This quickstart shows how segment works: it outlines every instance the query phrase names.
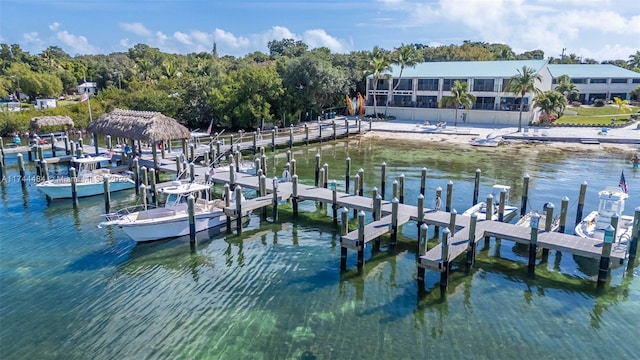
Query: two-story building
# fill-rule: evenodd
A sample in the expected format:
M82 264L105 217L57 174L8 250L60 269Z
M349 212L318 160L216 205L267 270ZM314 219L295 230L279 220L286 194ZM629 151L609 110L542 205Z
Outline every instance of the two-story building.
M402 119L457 122L458 124L475 123L513 125L518 123L521 98L518 94L508 93L504 91L508 81L525 67L533 69L540 77L542 81L536 81L536 87L542 91L552 90L558 77L565 74L570 76L578 86L585 103L594 98L610 99L616 96L628 100L629 94L640 82L640 74L611 65L551 65L545 60L516 60L512 61L481 61L429 62L421 63L412 68L405 68L399 80L400 66L393 66L389 76L379 78L375 89L373 76L367 77L367 91L366 110L367 114L373 114L373 97L376 96L376 111ZM475 103L470 111L458 111L459 120L453 121L455 110L438 108L439 101L445 96L451 96L451 87L456 80L466 83L468 92L476 97ZM526 93L523 99L523 122L528 122L538 115L536 109L532 106L534 93Z

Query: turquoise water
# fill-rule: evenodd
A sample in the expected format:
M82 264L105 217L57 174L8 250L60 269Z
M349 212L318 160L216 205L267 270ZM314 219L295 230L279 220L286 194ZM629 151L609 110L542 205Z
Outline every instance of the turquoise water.
M419 292L416 282L416 228L414 222L403 226L398 248L389 249L384 238L381 252L367 251L364 271L355 271L355 252L349 252L348 272L339 272L339 236L329 217L312 203L301 204L302 217L294 220L285 205L278 223L265 222L254 216L241 235L218 233L198 234L202 241L192 250L186 238L137 245L120 230L96 228L104 208L102 197L82 199L77 210L66 200L49 203L30 183L23 187L13 181L0 186L0 359L304 359L515 358L635 358L639 352L637 320L640 315L640 285L638 268L628 273L621 267L613 268L606 293L597 294L592 264L552 251L547 261L537 266L535 279L526 275L527 254L509 241L492 241L489 247L479 244L476 266L467 274L459 262L444 293L438 288L439 274L427 271L426 292ZM589 181L585 212L597 206L597 191L606 186L616 186L623 168L629 188L628 215L640 204L640 172L633 172L622 153L562 151L525 148L474 149L443 144L430 144L362 139L296 148L294 152L302 182L313 183L315 155L320 148L322 163L329 163L329 178L338 180L338 189L344 189L345 156L352 158L352 174L364 168L366 193L380 184L380 162L387 162L387 198L391 191L391 181L401 173L406 175L406 202L414 205L419 189L420 168L428 167L427 204L431 202L436 188L454 182L453 207L461 212L471 204L475 168L482 169L481 200L495 183L512 185L511 201L519 206L524 173L531 175L529 208L538 209L551 200L558 210L563 195L570 198L568 225L574 223L579 183ZM279 175L286 161L284 152L270 153L269 167ZM122 191L111 196L116 207L136 202L134 195ZM17 177L16 156L6 155L8 176ZM29 174L36 170L28 163Z

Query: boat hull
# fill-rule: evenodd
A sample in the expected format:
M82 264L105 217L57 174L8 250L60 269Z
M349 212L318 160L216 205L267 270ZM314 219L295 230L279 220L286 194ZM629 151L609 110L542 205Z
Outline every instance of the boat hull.
M118 225L127 235L137 242L146 242L188 235L190 231L188 216L185 212L184 214L178 214L169 218L160 219L136 220L128 223L122 222ZM214 227L218 227L226 223L226 215L221 211L217 211L213 213L207 214L196 215L195 220L195 229L197 233Z
M481 202L464 211L462 215L466 216L470 216L475 213L477 214L478 220L486 220L486 209L485 202ZM503 219L504 223L510 221L516 215L518 208L513 206L506 205L504 209ZM491 220L495 221L499 221L499 216L497 211L493 212Z
M590 238L604 241L604 230L600 229L596 229L596 225L598 216L598 211L594 211L583 218L583 219L575 228L576 235L585 238ZM631 238L631 236L633 225L633 217L625 215L621 215L618 220L618 229L616 232L616 237L613 242L616 243L628 243Z
M69 182L59 183L51 181L46 181L36 185L36 188L52 199L57 199L72 198L71 184ZM86 197L104 194L104 186L102 182L77 182L77 197ZM133 181L127 178L123 178L116 181L109 181L110 192L119 191L134 188L135 184Z

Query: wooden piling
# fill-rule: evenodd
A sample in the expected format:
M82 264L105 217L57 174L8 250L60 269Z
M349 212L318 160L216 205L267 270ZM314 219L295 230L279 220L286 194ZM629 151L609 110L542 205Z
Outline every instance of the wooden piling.
M135 187L135 191L136 195L139 195L139 188L141 181L139 176L140 172L139 160L137 157L133 159L133 168Z
M486 207L485 220L492 220L493 210L493 202L494 202L492 194L489 194L486 199ZM485 236L485 246L488 247L490 242L490 236Z
M24 161L22 153L18 153L17 155L18 165L20 177L20 181L22 186L24 187L26 184L25 172L25 168Z
M273 177L272 181L273 181L273 206L272 217L274 223L278 220L278 191L277 193L278 185L278 181L277 177Z
M324 176L322 180L322 187L327 188L328 186L329 171L328 170L328 163L324 163L323 168L324 172L323 174Z
M223 192L223 196L225 204L225 208L226 208L230 207L231 203L231 191L230 187L228 183L225 183ZM231 217L230 215L226 215L226 229L227 233L231 233Z
M446 212L450 212L452 207L452 199L453 187L453 183L450 179L447 184L446 191L446 197L445 210Z
M332 209L333 221L337 226L338 220L338 216L337 209L338 211L337 194L337 185L335 180L331 180L332 198Z
M477 220L478 216L477 213L473 213L470 217L470 222L468 235L469 237L469 247L467 251L467 256L466 261L467 269L470 269L473 265L475 261L476 243L476 238L475 240L476 232Z
M276 130L275 128L271 130L271 144L272 152L275 151L276 145Z
M109 179L106 175L103 178L103 186L104 198L105 212L106 214L110 213L110 200L111 202L110 195L110 186Z
M77 180L76 170L74 167L70 167L69 169L69 173L71 188L73 206L76 207L78 206L77 182Z
M147 187L143 182L140 186L141 202L142 200L143 209L146 210L147 210L148 207L147 206L148 203L146 195L147 191Z
M387 166L386 162L382 162L381 165L381 195L383 200L385 198L386 186L386 166Z
M503 222L504 220L504 215L506 203L506 189L502 189L500 192L500 195L498 207L498 221Z
M527 211L528 196L529 184L530 177L528 173L523 176L523 188L521 202L520 211L520 215L522 216L526 215Z
M151 200L156 208L158 205L158 200L157 183L156 170L152 168L150 169L149 170L149 176L151 183L151 189L150 187L151 193Z
M1 158L0 160L0 182L4 182L5 180L5 179L4 160L3 162Z
M395 246L397 243L398 221L399 201L399 200L395 197L391 200L392 206L391 231L390 242L390 246Z
M230 165L229 163L229 181L230 187L232 190L235 189L236 184L235 183L235 166L232 162Z
M196 240L196 234L195 211L195 199L193 195L189 195L187 198L188 210L189 233L190 239L190 244L195 244Z
M292 158L290 162L290 173L292 176L297 174L297 162L295 158Z
M94 146L95 154L96 156L99 155L99 150L98 137L97 133L93 133L92 135Z
M241 234L242 232L242 190L241 186L237 185L234 190L235 194L236 219L236 226L237 234ZM276 192L274 189L274 193Z
M69 140L67 135L64 135L63 138L64 146L66 155L70 155L70 147Z
M309 129L307 124L305 122L304 126L305 136L305 143L308 147L309 143Z
M349 123L347 118L345 118L344 120L345 122L346 136L348 139L349 135Z
M392 186L392 198L397 198L398 196L398 192L399 184L397 180L397 179L393 181Z
M569 198L565 196L565 197L562 198L559 222L559 227L558 231L561 233L565 233L567 214L568 208Z
M445 228L443 231L441 247L441 256L442 266L440 274L440 287L445 289L448 285L449 279L449 238L450 232L448 228Z
M319 187L319 183L320 179L319 177L320 163L320 154L318 151L315 156L315 179L314 186Z
M528 265L528 271L529 275L533 275L535 272L535 267L537 247L537 242L539 223L540 216L536 214L533 214L530 221L530 227L531 231L530 236L529 250Z
M479 191L480 183L481 169L477 168L475 172L474 187L472 204L475 205L478 203Z
M417 224L419 230L421 226L424 222L424 196L423 194L419 194L417 198L417 215L416 213L417 219Z
M298 175L294 174L292 177L292 200L293 214L294 218L298 216Z
M343 207L340 214L341 218L341 225L340 230L341 240L342 242L342 237L348 235L348 212L349 212L347 208ZM346 270L347 248L343 246L341 246L340 264L340 268L342 271Z
M437 187L436 189L436 193L435 197L436 201L436 208L435 210L439 211L441 210L438 205L438 201L439 203L442 195L442 189L441 187ZM434 236L439 236L440 227L436 225L434 227Z
M55 135L51 134L50 133L49 140L49 141L51 145L52 157L56 157L56 148L55 144L56 140L55 139Z
M76 150L76 146L74 141L69 141L69 146L70 150L69 151L69 155L73 156L77 156Z
M44 181L48 181L49 179L49 177L48 164L46 159L42 159L40 163L41 171L41 176Z
M554 210L555 207L553 203L547 203L545 211L545 224L544 228L545 232L547 232L551 231L553 222ZM545 263L549 253L549 249L543 247L542 254Z
M351 161L350 157L347 157L345 161L346 161L345 176L345 192L348 193L349 193L350 185L350 177L351 165Z
M264 174L260 176L259 181L259 186L260 196L265 196L267 195L266 184L266 177ZM261 211L261 218L262 220L266 220L267 216L267 208L262 206Z
M417 257L418 264L420 264L420 257L425 255L427 251L427 239L428 227L426 223L422 223L419 228L419 239L418 237L419 247ZM426 272L424 267L418 266L418 272L417 277L418 285L420 288L424 287L425 273Z
M604 285L608 276L609 271L610 267L610 256L613 242L615 238L615 229L612 225L608 225L604 230L604 239L601 254L599 265L599 269L598 273L597 284L598 288L602 288Z
M638 243L640 236L640 206L635 208L635 212L633 222L631 238L629 245L628 251L629 257L627 265L627 269L630 270L634 268L637 256L638 248Z
M582 220L583 216L583 212L586 194L587 186L587 182L585 181L581 184L580 189L578 201L575 223L576 227Z
M190 162L189 166L189 170L190 182L195 182L195 164L192 162Z
M452 211L451 209L450 216L449 229L452 237L455 232L455 231L457 212L454 208Z
M382 216L381 217L382 198L380 194L376 194L374 198L373 197L374 211L374 219L376 220L380 220Z
M252 150L254 155L256 154L258 150L257 145L257 133L255 130L252 134Z
M404 204L405 189L405 176L404 174L400 174L398 177L398 190L399 194L398 198L400 203L403 204Z
M337 126L335 120L332 120L333 139L335 141L337 138Z
M357 266L358 270L362 270L364 263L364 256L365 244L364 240L365 228L365 214L362 210L358 212L358 242L357 249L358 247L357 254Z
M260 168L262 169L263 173L263 175L267 176L268 175L267 168L267 157L264 153L260 158L261 164Z
M420 194L425 195L426 188L427 172L427 168L423 167L421 170L420 190Z
M292 124L289 128L289 148L291 149L293 148L294 140L293 126Z

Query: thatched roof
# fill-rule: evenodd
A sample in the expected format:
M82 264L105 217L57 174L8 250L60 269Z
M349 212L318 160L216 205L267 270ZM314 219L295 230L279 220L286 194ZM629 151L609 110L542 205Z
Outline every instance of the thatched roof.
M58 126L63 125L73 127L74 123L72 119L68 116L44 116L40 117L35 117L31 119L30 123L30 127L35 130L39 130L46 126Z
M190 134L189 130L174 119L157 112L137 111L129 110L116 109L111 112L103 115L98 119L89 124L87 131L94 133L150 142L154 141L174 139L186 139L190 138Z

